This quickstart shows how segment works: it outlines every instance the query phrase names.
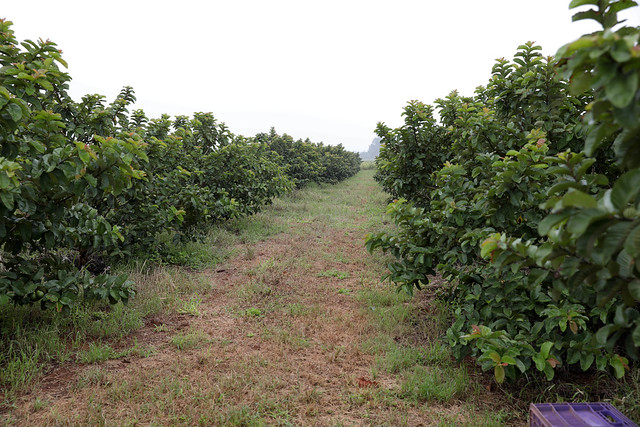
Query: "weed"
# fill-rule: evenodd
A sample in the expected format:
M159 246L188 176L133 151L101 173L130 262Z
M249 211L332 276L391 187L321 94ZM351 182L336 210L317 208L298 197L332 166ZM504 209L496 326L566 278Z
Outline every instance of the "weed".
M164 332L168 331L168 326L163 323L158 325L157 324L154 328L154 331L160 333L160 332Z
M245 253L244 258L247 260L251 260L255 259L255 250L250 246L245 246Z
M45 408L50 405L50 402L46 400L43 400L38 397L36 397L33 403L33 412L37 412Z
M155 347L149 345L141 344L136 340L134 342L134 346L123 353L123 354L128 356L132 355L140 357L145 358L149 357L156 353L157 351Z
M259 317L262 315L262 311L261 310L254 307L252 307L247 309L246 309L244 313L246 317Z
M180 314L184 314L199 317L202 315L199 308L203 299L197 294L196 294L186 301L183 301L181 305L176 311Z

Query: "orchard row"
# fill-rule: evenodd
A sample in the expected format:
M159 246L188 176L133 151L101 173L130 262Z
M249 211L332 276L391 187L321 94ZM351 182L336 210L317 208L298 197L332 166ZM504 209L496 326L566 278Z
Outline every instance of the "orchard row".
M212 224L257 212L275 197L309 183L335 183L356 173L360 166L359 156L339 146L328 146L278 135L273 131L250 138L235 135L209 113L195 113L193 117L179 116L172 120L167 115L149 120L141 110L128 111L135 99L133 90L127 87L108 105L101 95L89 95L76 102L68 94L69 75L61 70L66 64L55 44L48 41L16 41L9 21L0 19L0 303L39 304L44 308L68 309L77 299L107 299L112 302L125 301L134 294L133 284L126 277L106 274L106 267L122 259L141 255L171 262L169 247L173 241L198 239L206 234Z
M542 56L533 42L520 46L513 60L498 59L487 86L478 88L473 96L464 97L455 92L435 102L441 121L435 120L433 107L413 101L404 109L404 125L394 130L380 124L377 131L382 140L377 179L396 200L387 209L397 226L397 231L368 236L368 250L379 248L394 255L388 278L408 292L428 286L435 273L446 278L451 285L438 291L452 306L455 316L446 336L458 359L471 354L485 370L493 370L498 382L531 371L540 371L550 380L560 370L587 370L593 367L623 377L630 360L638 360L640 343L640 106L640 28L620 27L617 12L636 5L636 1L598 1L572 0L570 7L594 7L574 15L574 20L595 19L604 29L561 47L555 58Z

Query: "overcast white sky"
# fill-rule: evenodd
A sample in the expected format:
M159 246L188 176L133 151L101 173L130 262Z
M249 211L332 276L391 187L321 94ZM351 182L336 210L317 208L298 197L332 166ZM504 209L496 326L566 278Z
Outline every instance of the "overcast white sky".
M12 20L18 39L50 38L62 49L72 78L70 90L76 100L86 93L101 93L111 101L124 85L133 86L138 100L134 108L143 108L148 116L191 114L196 111L211 112L238 134L250 136L274 126L278 132L332 144L341 143L350 150L365 151L372 140L377 121L398 127L403 106L412 98L430 103L457 88L462 94L472 94L474 88L487 83L495 57L512 58L518 45L532 39L542 46L544 54L553 54L562 45L598 28L589 22L572 23L567 0L385 0L321 0L148 1L144 0L76 1L24 0L3 3L0 16ZM640 7L624 12L629 24L640 25Z

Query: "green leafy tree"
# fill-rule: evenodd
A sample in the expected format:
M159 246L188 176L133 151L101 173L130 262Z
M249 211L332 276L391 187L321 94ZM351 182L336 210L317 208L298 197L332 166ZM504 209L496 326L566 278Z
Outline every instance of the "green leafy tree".
M140 139L90 136L69 118L73 113L66 91L69 77L57 64L67 66L53 42L24 40L20 46L14 36L10 21L0 20L0 160L0 245L2 249L0 279L0 303L11 301L21 304L39 302L43 308L54 307L59 310L67 308L78 298L107 298L113 302L128 299L134 292L126 278L103 275L95 277L79 267L75 259L76 254L103 245L112 245L122 238L119 228L111 224L89 203L88 199L118 194L130 186L132 181L143 177L137 165L146 158ZM88 97L84 104L92 104L94 109L100 105L100 98ZM103 122L97 117L92 117L94 127Z
M367 248L380 248L394 255L388 277L408 293L429 283L431 274L441 274L453 284L445 295L453 306L456 320L446 334L458 358L472 353L484 369L492 369L498 382L535 368L551 380L558 369L588 369L593 366L622 377L630 358L636 358L640 342L637 244L640 183L638 136L640 131L638 28L611 29L618 24L617 12L635 5L633 1L575 1L570 6L594 5L594 10L577 13L574 19L597 19L605 30L584 37L560 49L557 60L542 57L533 43L521 45L512 62L498 59L487 87L477 89L474 97L461 97L455 92L437 102L442 123L406 121L406 126L392 131L379 124L384 142L378 162L380 183L395 197L403 197L388 207L399 231L368 236ZM432 155L430 164L420 167L420 160ZM417 103L412 101L404 114L409 116Z

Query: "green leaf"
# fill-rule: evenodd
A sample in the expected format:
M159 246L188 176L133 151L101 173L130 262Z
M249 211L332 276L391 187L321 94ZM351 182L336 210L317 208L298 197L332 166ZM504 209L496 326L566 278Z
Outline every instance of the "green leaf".
M91 158L90 154L87 151L80 148L78 148L77 151L79 156L81 160L85 165L90 163L91 159Z
M629 202L635 199L640 191L640 169L634 169L623 174L614 184L611 194L611 201L618 210L622 210Z
M567 230L575 236L582 235L586 230L592 223L601 219L609 217L610 215L597 209L583 209L573 214L570 218L567 224Z
M617 2L613 3L610 7L610 11L616 12L616 13L621 11L638 5L637 1L631 0L618 0Z
M617 355L615 355L610 362L610 365L614 368L614 372L617 379L623 378L625 374L625 366L624 359Z
M11 181L6 171L1 171L0 169L0 190L5 190L10 187Z
M494 368L494 372L495 378L498 383L503 383L505 378L505 371L503 366L501 365L496 365Z
M592 208L596 208L598 204L595 198L579 190L574 190L569 192L561 199L563 207L573 207Z
M609 135L613 133L618 130L617 126L613 126L607 123L603 123L598 125L590 130L585 141L584 150L585 153L590 156L594 155L595 151L599 148Z
M624 249L618 253L616 260L619 266L619 271L618 273L620 277L627 278L632 274L634 266L635 261Z
M493 361L496 363L500 363L501 361L501 357L497 352L493 351L488 354L488 355L491 359Z
M481 244L481 257L486 258L491 255L492 252L497 249L498 243L496 238L495 237L491 237L487 239Z
M574 213L570 211L566 211L561 213L551 214L544 218L538 225L538 233L543 236L548 234L551 229L557 224L569 217Z
M572 22L576 22L576 21L588 19L592 19L597 21L600 22L601 18L601 17L595 10L591 9L591 10L580 12L577 13L572 16Z
M633 298L637 301L640 301L640 280L637 279L632 281L628 284L628 288L629 292Z
M19 105L15 103L11 103L5 107L6 110L14 121L17 122L22 118L22 110Z
M629 231L633 223L629 222L618 222L618 223L608 228L605 236L596 249L597 252L602 256L601 263L605 264L609 262L614 253L618 252L623 246L629 235Z
M635 96L638 88L638 75L635 73L630 73L626 75L619 75L611 81L609 83L605 88L605 93L607 97L614 106L618 108L623 108L627 107Z
M550 381L554 378L555 374L555 372L551 365L547 364L544 369L544 372L546 377L548 381Z
M583 352L580 356L580 366L583 371L585 371L589 369L593 363L595 358L594 354L593 353Z
M640 325L636 326L632 333L632 337L634 344L636 347L640 347Z
M553 342L549 342L549 341L542 344L540 353L544 359L547 359L549 357L550 351L553 345Z
M5 207L11 211L13 210L14 206L14 197L12 193L5 192L1 192L0 195L0 199L5 206Z
M595 336L596 340L599 345L605 345L609 336L616 328L614 325L609 324L602 327L597 331Z
M546 277L548 276L549 272L548 270L540 269L535 268L537 269L531 269L528 276L527 277L528 283L532 288L543 282Z
M628 46L624 40L622 39L616 41L612 50L610 51L611 55L616 62L625 62L632 58L631 52Z
M89 174L85 174L83 177L89 184L90 186L95 188L97 185L97 180L94 176Z
M624 248L627 253L631 256L636 259L637 263L640 256L640 225L637 225L629 234L626 239L624 244Z
M55 90L54 89L54 87L48 80L41 78L40 79L36 79L35 82L45 89L51 91Z
M572 9L580 6L589 4L592 5L596 5L598 4L598 0L572 0L569 5L569 9Z
M503 363L507 363L510 365L515 365L517 364L516 360L512 357L507 355L505 355L502 357L502 361Z

